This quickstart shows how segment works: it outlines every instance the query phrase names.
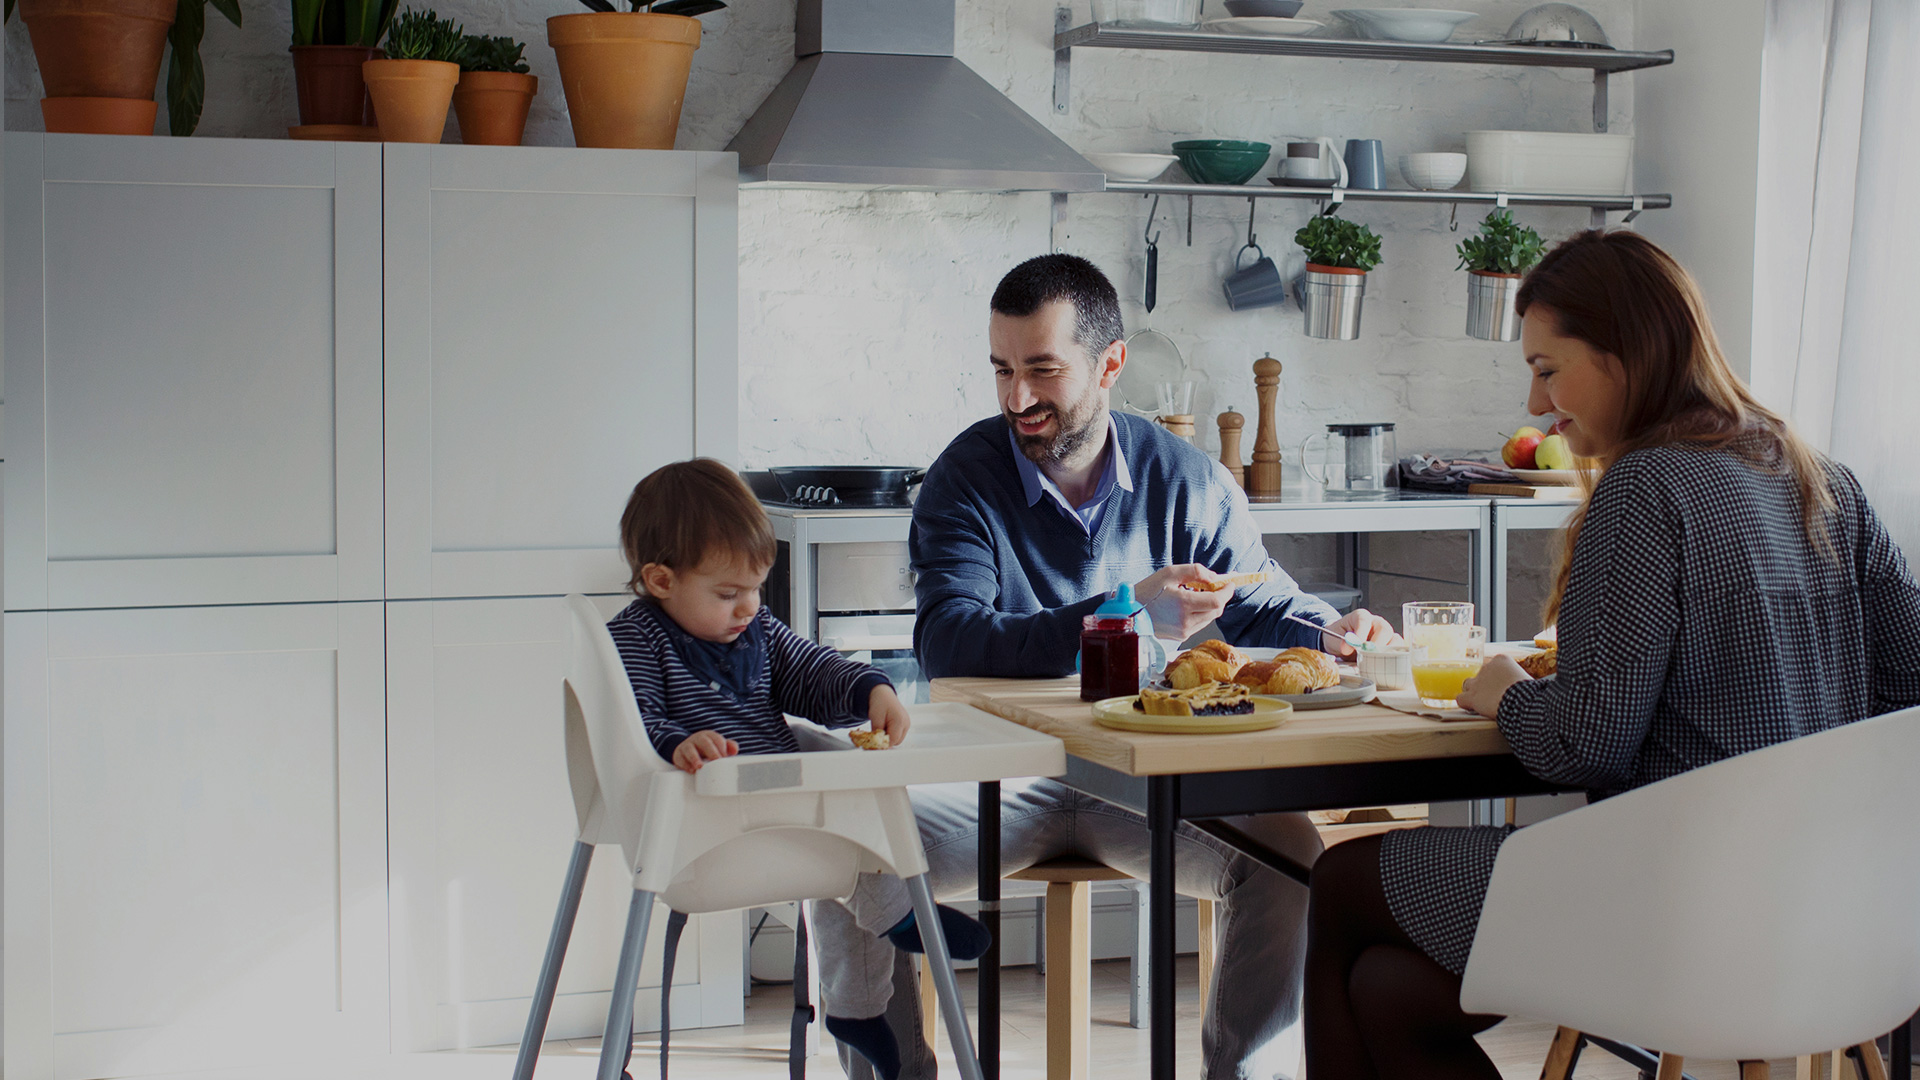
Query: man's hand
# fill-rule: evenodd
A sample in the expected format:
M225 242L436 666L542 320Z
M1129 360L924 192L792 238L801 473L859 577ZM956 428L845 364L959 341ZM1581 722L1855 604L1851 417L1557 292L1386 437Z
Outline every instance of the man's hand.
M890 747L896 747L905 741L911 722L909 713L891 686L883 684L874 688L870 696L870 725L872 731L885 733L888 737Z
M1152 620L1156 637L1182 642L1205 627L1220 615L1233 595L1233 590L1201 591L1181 588L1179 584L1189 581L1215 581L1221 576L1205 566L1197 564L1178 564L1161 569L1139 583L1134 590L1135 599L1144 606Z
M1364 641L1387 645L1399 644L1403 641L1385 618L1373 614L1362 607L1347 614L1326 628L1323 637L1323 649L1338 656L1348 657L1357 651L1343 639L1347 632L1359 633Z
M1457 706L1489 718L1496 718L1504 694L1514 684L1532 679L1511 655L1499 654L1488 658L1475 676L1466 680L1456 700Z
M707 730L692 734L676 748L673 755L673 765L689 773L696 773L705 762L737 755L739 750L737 743L712 730Z

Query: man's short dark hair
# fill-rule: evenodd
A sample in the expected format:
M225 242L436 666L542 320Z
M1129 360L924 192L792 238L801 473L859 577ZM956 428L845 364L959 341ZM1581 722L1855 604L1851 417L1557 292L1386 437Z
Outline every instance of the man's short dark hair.
M1034 257L1016 266L1003 277L991 299L992 311L1014 317L1028 317L1047 304L1064 299L1072 303L1076 314L1073 341L1087 350L1091 358L1097 359L1111 343L1125 336L1116 290L1105 274L1087 259L1067 254L1051 254Z

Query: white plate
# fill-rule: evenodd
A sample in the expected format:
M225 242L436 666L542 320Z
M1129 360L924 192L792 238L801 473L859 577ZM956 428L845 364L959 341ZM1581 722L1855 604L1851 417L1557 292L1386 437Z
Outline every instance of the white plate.
M1321 28L1325 24L1311 19L1267 17L1241 17L1208 20L1202 24L1202 29L1210 31L1262 35L1303 36Z
M1580 474L1575 470L1565 470L1519 469L1509 469L1521 481L1532 484L1577 486Z
M1081 155L1114 180L1146 182L1155 179L1178 159L1170 154L1126 152L1088 152Z
M1435 43L1448 41L1458 26L1478 16L1475 12L1441 9L1400 8L1396 9L1339 9L1332 13L1346 19L1363 34L1374 39L1408 42Z

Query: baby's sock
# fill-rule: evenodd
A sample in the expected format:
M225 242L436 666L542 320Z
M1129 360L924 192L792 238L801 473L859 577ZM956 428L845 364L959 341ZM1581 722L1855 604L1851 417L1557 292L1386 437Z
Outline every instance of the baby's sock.
M865 1019L850 1019L828 1015L825 1022L826 1030L834 1037L857 1052L871 1064L879 1080L897 1080L901 1071L901 1062L897 1040L886 1022L884 1015Z
M957 960L973 960L983 956L991 941L990 936L983 924L946 905L936 905L941 927L952 957ZM897 948L914 953L926 952L913 912L909 914L884 934Z

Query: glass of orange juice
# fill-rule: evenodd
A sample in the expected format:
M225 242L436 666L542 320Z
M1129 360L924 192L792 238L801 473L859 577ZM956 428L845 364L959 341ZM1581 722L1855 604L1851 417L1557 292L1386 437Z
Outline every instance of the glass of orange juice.
M1464 628L1464 642L1459 653L1435 657L1430 648L1429 657L1412 665L1412 676L1415 690L1424 705L1436 708L1454 708L1464 682L1476 674L1481 666L1486 640L1485 627L1470 626Z

